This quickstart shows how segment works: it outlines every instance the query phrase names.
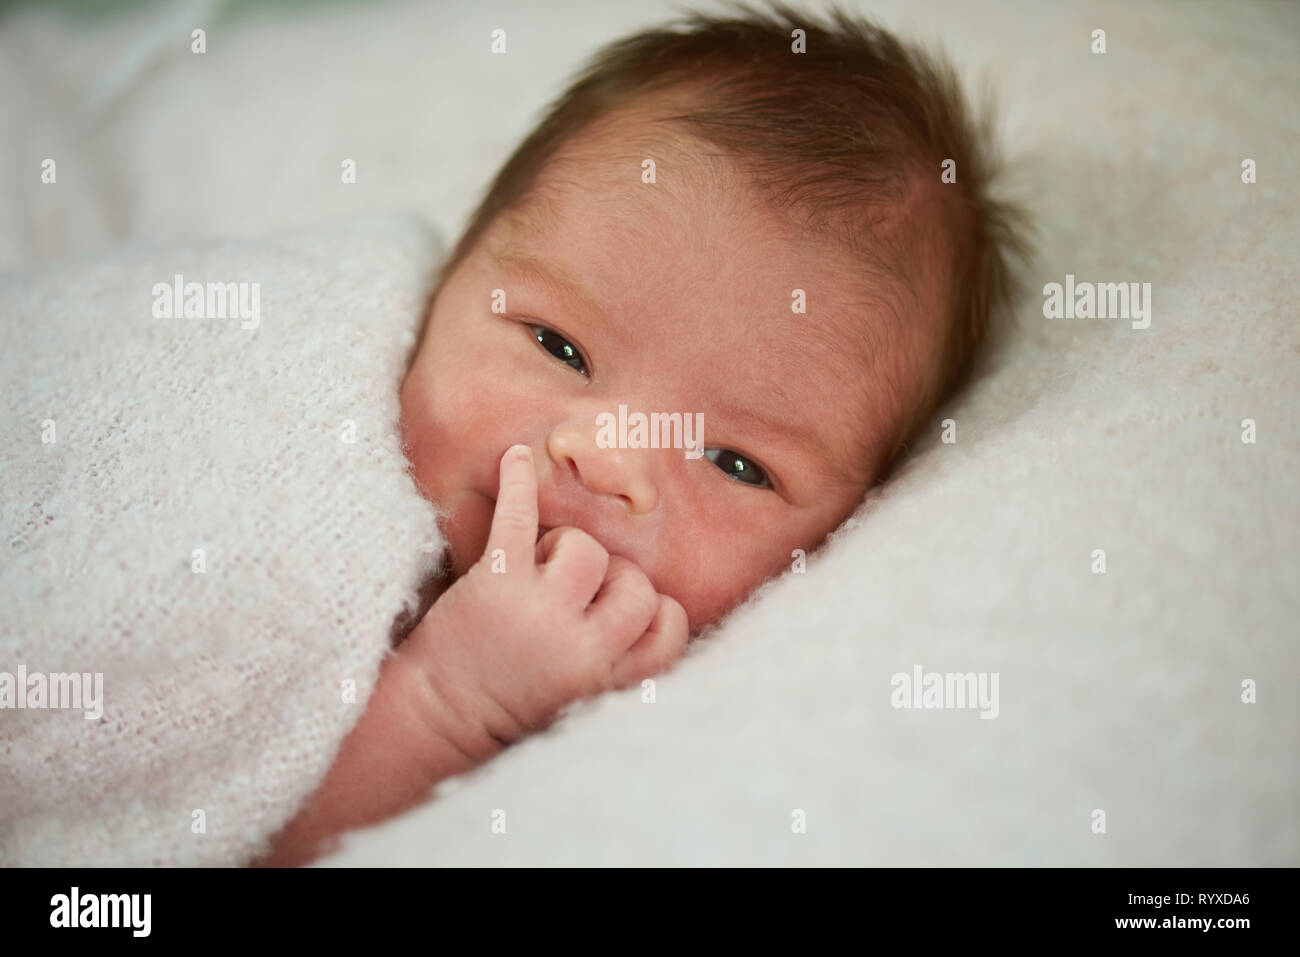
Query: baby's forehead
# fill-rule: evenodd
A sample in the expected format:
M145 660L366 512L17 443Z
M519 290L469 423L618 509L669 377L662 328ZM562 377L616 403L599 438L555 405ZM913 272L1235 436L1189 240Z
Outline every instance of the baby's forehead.
M694 132L679 119L693 108L695 97L690 91L675 88L645 96L603 116L567 137L541 166L517 206L524 210L540 203L553 209L575 203L599 226L616 219L645 232L657 224L688 239L698 221L727 215L738 225L731 246L773 244L783 247L767 255L786 259L802 250L815 250L815 259L833 264L843 273L840 285L847 291L867 280L870 292L878 294L891 283L915 286L946 272L948 201L934 178L917 169L879 186L870 199L855 193L852 179L832 165L771 163L758 156L737 155Z
M879 354L898 330L882 328L920 317L911 274L919 268L917 236L933 214L913 199L857 217L781 205L736 166L690 137L666 138L654 153L611 135L549 165L509 216L511 245L542 246L621 293L640 293L647 299L676 295L702 304L726 302L758 332L773 332L758 320L778 315L797 324L786 331L845 350Z
M493 247L497 262L531 265L542 259L627 309L637 306L651 313L670 308L717 320L734 315L742 334L790 334L843 351L862 339L861 322L873 313L899 314L903 279L843 230L816 227L763 202L752 186L717 170L685 173L673 166L649 179L612 172L606 158L583 179L575 178L576 167L546 179L508 215ZM786 321L764 325L763 318Z

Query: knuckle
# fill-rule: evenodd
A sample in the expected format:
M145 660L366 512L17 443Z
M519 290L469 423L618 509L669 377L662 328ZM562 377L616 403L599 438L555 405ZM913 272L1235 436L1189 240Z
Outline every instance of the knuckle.
M628 573L624 595L624 601L629 611L646 620L651 619L659 609L660 597L644 574L639 572L635 575Z
M517 479L502 484L499 491L497 501L497 508L508 510L515 506L520 501L526 499L531 494L525 483Z
M563 527L558 530L558 536L551 553L559 558L557 572L583 580L594 579L596 584L605 576L611 557L604 547L593 537L579 529L570 527Z
M623 582L640 573L640 569L631 560L619 555L609 555L608 576L611 581Z
M507 508L497 513L497 524L503 529L510 532L525 532L529 531L530 518L528 513L517 509Z
M566 543L566 547L573 550L575 554L585 557L589 555L603 557L608 554L604 547L592 536L581 529L570 526L564 526L559 529L561 539Z
M677 638L683 648L689 631L689 618L683 606L676 600L667 596L663 596L665 625L665 631Z

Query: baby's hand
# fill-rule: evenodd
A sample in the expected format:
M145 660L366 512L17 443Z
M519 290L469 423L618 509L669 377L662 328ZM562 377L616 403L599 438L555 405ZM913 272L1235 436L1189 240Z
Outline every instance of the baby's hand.
M688 638L688 617L678 601L657 593L646 574L631 560L610 554L593 537L574 527L553 528L538 542L537 483L529 448L514 445L501 461L500 487L487 547L480 560L437 600L401 649L421 662L431 684L463 720L480 723L501 743L546 725L565 704L611 689L627 687L670 666L681 656Z
M381 820L425 798L432 783L470 769L525 732L545 725L564 704L608 689L629 685L670 665L680 656L688 638L687 616L676 600L657 594L646 575L633 562L610 554L590 536L575 528L555 528L539 541L536 479L531 459L519 459L511 448L502 460L500 491L484 557L435 602L421 622L383 666L364 713L343 744L321 787L273 841L263 865L294 865L310 860L334 834ZM493 572L494 556L504 556L504 571Z

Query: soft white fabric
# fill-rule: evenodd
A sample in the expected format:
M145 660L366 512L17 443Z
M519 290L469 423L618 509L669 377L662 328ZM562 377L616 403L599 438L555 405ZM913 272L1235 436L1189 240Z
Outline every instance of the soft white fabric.
M418 585L444 548L432 508L409 477L398 427L398 389L440 251L431 231L407 216L361 220L268 240L164 245L0 277L4 346L0 356L4 417L0 419L1 563L0 672L102 673L102 712L0 708L0 865L245 864L320 783L343 737L362 713L399 614L416 607ZM157 318L152 289L179 274L188 282L258 282L258 318Z
M806 571L775 582L657 685L656 704L613 694L443 789L439 800L351 839L331 863L1300 864L1297 670L1298 564L1295 275L1299 8L1281 3L849 3L907 34L945 43L971 84L983 73L1001 94L1003 139L1019 162L1012 178L1040 221L1039 254L1023 299L966 394L937 415L907 466ZM172 22L112 23L85 34L35 11L16 14L0 34L4 130L27 130L4 155L0 252L12 263L128 237L249 232L383 202L410 202L453 235L490 177L570 71L600 43L670 16L672 3L518 2L369 5L308 16L263 14L211 29L206 57L189 54L188 31L201 20L178 6ZM1146 332L1116 321L1045 321L1038 289L1070 273L1085 281L1151 281L1155 314ZM1000 717L892 709L890 677L919 663L927 670L1000 672ZM59 187L38 183L40 158L59 155ZM940 419L956 420L957 444L938 443ZM357 159L358 183L340 184L342 159ZM491 30L506 30L508 53L490 54ZM1090 53L1092 30L1107 30L1108 53ZM1242 680L1258 681L1258 703L1241 703ZM807 834L790 833L794 808L808 812ZM1257 161L1258 183L1241 183L1242 159ZM1241 443L1244 418L1257 422L1258 442ZM1107 811L1107 833L1092 833L1093 810ZM1091 572L1097 548L1107 551L1106 575ZM507 833L492 833L495 810L506 811Z

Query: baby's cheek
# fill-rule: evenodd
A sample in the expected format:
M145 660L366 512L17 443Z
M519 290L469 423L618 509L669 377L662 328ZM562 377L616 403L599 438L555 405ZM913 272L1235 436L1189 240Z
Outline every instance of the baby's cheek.
M771 570L775 562L769 553L765 558L752 543L724 540L704 547L697 541L690 547L684 547L676 557L670 553L665 556L664 572L661 578L651 577L658 590L681 603L686 611L693 631L714 622L743 599Z

